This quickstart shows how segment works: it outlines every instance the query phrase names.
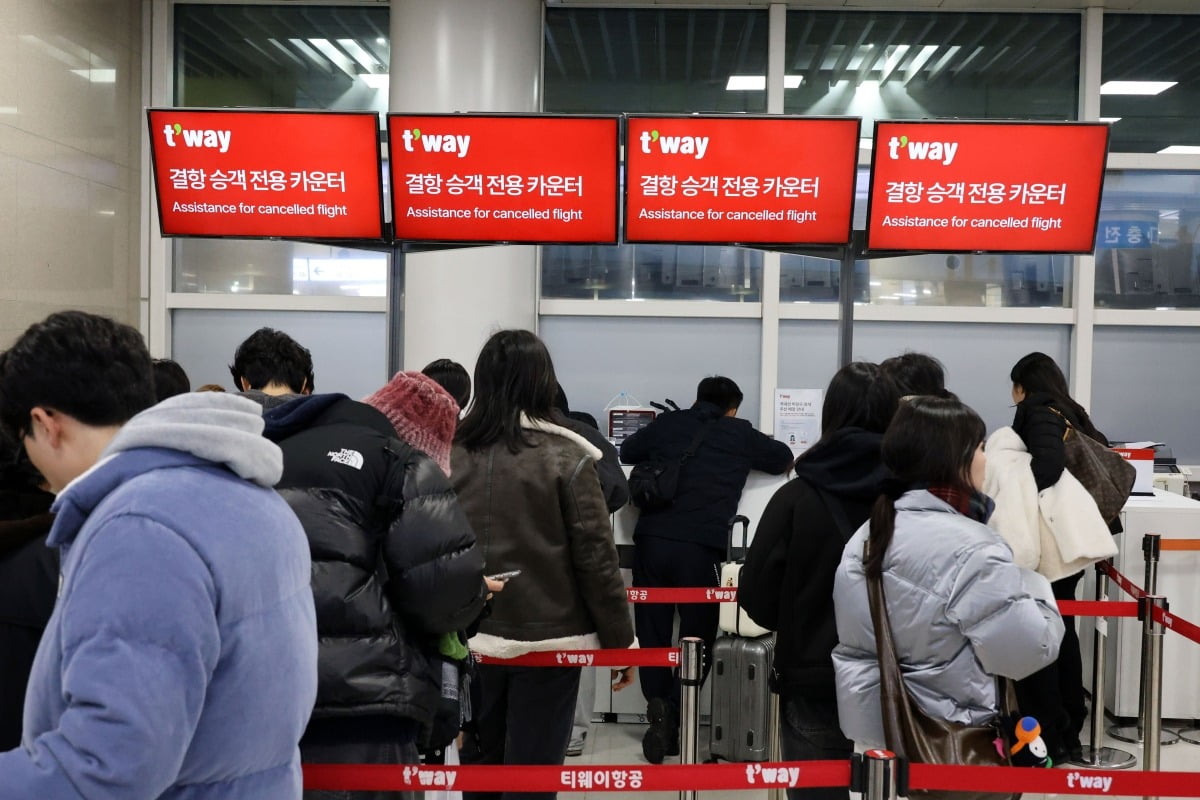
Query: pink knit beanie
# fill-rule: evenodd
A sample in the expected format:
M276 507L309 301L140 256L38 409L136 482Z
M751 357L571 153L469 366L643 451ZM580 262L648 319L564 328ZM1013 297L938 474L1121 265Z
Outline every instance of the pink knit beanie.
M398 438L427 455L436 462L446 475L450 475L450 453L458 419L459 409L453 397L429 377L414 371L398 372L386 385L363 400L383 413L393 425Z

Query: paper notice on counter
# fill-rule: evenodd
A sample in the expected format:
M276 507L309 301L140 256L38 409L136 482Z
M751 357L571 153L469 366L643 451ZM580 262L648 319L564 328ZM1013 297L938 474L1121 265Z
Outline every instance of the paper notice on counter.
M775 389L774 438L788 445L794 456L798 456L804 452L820 438L821 426L821 408L823 400L823 389Z

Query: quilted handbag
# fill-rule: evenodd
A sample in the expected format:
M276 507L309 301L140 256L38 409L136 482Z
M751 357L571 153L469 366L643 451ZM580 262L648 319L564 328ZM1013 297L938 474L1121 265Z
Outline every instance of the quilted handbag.
M1135 481L1136 470L1123 456L1079 431L1063 416L1067 429L1064 435L1065 467L1085 488L1094 499L1102 517L1106 523L1116 518L1130 495ZM1062 414L1051 407L1056 414Z
M946 765L1011 766L1008 755L1002 756L996 745L999 738L1006 755L1010 750L1001 728L1001 720L1012 718L1015 708L1014 691L1011 681L1003 680L1001 690L1001 712L993 725L965 725L931 717L923 712L904 685L894 645L881 577L867 579L870 607L880 665L881 705L886 747L898 756L913 763ZM910 796L933 800L1016 800L1020 795L973 791L963 792L910 790Z

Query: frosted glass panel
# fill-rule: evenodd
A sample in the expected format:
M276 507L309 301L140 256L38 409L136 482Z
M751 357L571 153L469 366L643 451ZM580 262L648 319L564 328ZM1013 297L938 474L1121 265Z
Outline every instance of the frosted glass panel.
M357 400L376 390L387 380L386 345L386 315L382 313L259 311L229 310L180 310L173 311L172 322L173 358L183 366L194 388L207 383L216 383L233 390L229 367L238 345L259 327L267 326L286 332L313 353L316 392L342 392Z

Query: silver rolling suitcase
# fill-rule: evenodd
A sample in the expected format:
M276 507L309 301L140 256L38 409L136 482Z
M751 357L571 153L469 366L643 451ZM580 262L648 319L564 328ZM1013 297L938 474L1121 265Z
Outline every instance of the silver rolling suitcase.
M715 641L710 675L712 694L710 740L710 755L712 759L759 762L769 760L772 697L768 684L773 659L775 643L774 636L754 638L735 636L721 636Z

